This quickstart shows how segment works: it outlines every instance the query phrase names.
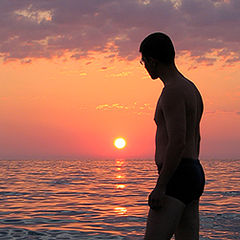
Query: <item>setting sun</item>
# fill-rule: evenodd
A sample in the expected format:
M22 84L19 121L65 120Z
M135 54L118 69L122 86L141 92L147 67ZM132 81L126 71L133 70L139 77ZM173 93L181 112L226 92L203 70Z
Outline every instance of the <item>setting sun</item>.
M126 145L126 140L123 138L116 138L114 142L114 146L119 149L123 149Z

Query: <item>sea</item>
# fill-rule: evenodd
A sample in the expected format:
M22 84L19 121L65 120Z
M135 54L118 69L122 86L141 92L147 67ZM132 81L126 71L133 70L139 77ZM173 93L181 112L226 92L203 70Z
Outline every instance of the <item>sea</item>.
M0 240L52 240L56 239L69 240L138 240L143 239L148 211L147 198L154 186L157 178L157 170L153 160L133 159L118 159L95 160L87 159L66 160L68 159L50 160L0 160ZM205 240L209 239L220 240L240 239L240 160L201 159L206 176L206 184L204 193L200 201L200 240Z

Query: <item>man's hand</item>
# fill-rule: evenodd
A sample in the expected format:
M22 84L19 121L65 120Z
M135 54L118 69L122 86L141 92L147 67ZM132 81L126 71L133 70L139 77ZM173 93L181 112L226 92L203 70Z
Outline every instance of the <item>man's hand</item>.
M157 209L163 206L163 204L165 193L165 186L156 186L150 194L148 198L148 205L153 209Z

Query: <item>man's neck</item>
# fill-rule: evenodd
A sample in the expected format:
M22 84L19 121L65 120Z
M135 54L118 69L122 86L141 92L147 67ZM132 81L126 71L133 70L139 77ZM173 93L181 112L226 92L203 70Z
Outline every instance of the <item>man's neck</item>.
M169 66L165 66L163 65L159 66L159 77L165 86L176 84L179 80L184 78L184 77L178 70L175 64L173 64Z

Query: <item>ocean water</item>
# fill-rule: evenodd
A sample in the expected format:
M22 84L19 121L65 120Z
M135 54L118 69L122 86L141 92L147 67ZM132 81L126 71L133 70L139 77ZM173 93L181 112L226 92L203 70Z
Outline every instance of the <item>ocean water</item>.
M144 232L148 210L147 197L154 185L157 178L157 171L153 160L117 159L113 160L0 160L0 240L27 240L42 239L47 240L60 239L93 240L97 239L128 240L143 239ZM201 160L206 176L206 187L200 203L200 240L211 239L218 240L240 239L240 186L239 182L240 174L240 160Z

